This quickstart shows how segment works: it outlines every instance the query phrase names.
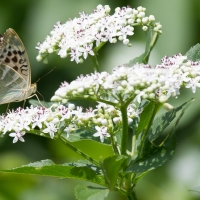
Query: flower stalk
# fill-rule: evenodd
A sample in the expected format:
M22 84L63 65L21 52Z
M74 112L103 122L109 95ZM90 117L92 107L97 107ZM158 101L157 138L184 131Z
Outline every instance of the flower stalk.
M93 56L89 55L90 60L92 65L94 69L94 72L100 72L99 65L96 55Z
M128 124L127 109L127 105L122 103L121 105L120 112L121 110L122 122L122 133L121 148L121 154L123 155L127 155L127 151L128 139L129 138L128 135Z

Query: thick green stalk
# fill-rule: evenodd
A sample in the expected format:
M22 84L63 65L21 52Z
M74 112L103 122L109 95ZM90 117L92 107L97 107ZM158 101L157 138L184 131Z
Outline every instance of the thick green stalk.
M135 180L134 182L136 174L132 173L127 173L129 174L125 174L124 178L123 176L123 181L121 182L120 191L121 192L126 196L128 200L138 200L138 199L135 192Z
M94 69L94 72L100 72L99 67L98 61L96 55L93 56L89 55L88 57L90 58L92 65Z
M105 42L101 42L98 46L93 49L94 53L97 54L100 49L107 43Z
M110 139L112 146L112 148L114 152L115 155L121 155L121 153L118 145L116 139L114 135L112 135L111 134Z
M127 106L126 104L122 104L120 110L121 110L122 118L122 133L121 148L121 153L122 155L126 155L128 142L128 123L127 110Z
M100 72L99 67L98 60L97 62L97 57L96 57L98 53L98 52L101 48L101 47L105 45L105 42L101 42L98 46L93 49L93 51L95 55L93 56L89 54L88 55L89 59L90 58L92 65L94 69L94 71L99 72Z
M134 190L129 193L126 194L128 195L126 195L128 200L138 200L138 199Z

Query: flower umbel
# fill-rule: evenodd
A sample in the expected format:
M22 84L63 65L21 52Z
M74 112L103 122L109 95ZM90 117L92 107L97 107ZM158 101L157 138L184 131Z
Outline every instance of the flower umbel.
M110 8L107 4L106 6L99 5L91 14L79 13L80 17L72 19L63 24L59 22L55 25L53 30L51 31L50 35L48 35L43 43L38 43L36 48L39 52L39 55L37 56L37 60L40 61L45 58L49 53L57 52L60 57L64 58L70 55L71 61L76 61L77 64L81 62L88 57L88 55L94 56L97 48L94 50L95 47L101 47L105 42L116 43L117 40L121 41L126 45L131 46L128 37L134 35L134 26L142 26L145 32L148 28L148 27L152 27L155 32L161 33L162 26L158 23L154 23L155 17L151 14L148 18L145 14L146 8L140 7L136 9L128 7L116 8L114 14L110 16Z
M169 57L163 57L161 64L151 67L150 65L140 64L135 64L130 67L126 66L119 66L113 69L112 75L106 72L96 73L84 76L80 76L75 80L70 83L65 82L61 84L60 88L56 91L54 96L52 97L52 101L55 101L64 103L68 101L68 100L81 98L90 99L101 102L105 102L109 103L113 105L117 105L121 101L129 101L136 100L140 103L142 99L147 99L157 101L162 103L167 102L170 96L176 97L179 95L179 91L181 87L191 88L194 93L197 87L200 87L200 62L195 62L188 60L186 56L183 56L180 54Z
M1 116L0 127L0 132L4 135L8 132L10 137L14 137L13 144L19 140L24 142L24 138L22 137L27 132L47 137L52 138L52 139L60 135L68 139L73 132L75 135L78 130L82 129L88 130L90 127L91 137L100 137L101 142L103 142L105 137L107 138L110 137L110 133L114 134L118 130L121 128L121 114L119 110L112 106L101 103L97 105L96 109L89 108L84 111L82 107L76 107L70 103L68 107L67 106L61 105L55 106L51 108L35 107L31 106L30 108L22 109L18 109L15 111L8 112L6 116ZM137 113L137 109L130 105L127 110L128 111L129 121L131 122L133 118L138 117ZM97 131L96 133L95 128Z

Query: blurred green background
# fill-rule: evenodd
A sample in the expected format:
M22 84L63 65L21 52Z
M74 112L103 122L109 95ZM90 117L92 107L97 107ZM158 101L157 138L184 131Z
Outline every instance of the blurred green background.
M78 13L84 11L89 14L98 4L109 4L112 10L116 7L129 5L132 7L142 6L147 8L147 15L152 14L156 17L156 21L160 21L163 26L163 33L160 37L150 59L150 65L160 63L160 59L165 55L172 55L180 52L185 54L189 48L200 41L200 1L196 0L191 1L187 0L170 0L166 1L154 0L119 0L115 1L95 0L56 0L36 0L32 1L20 0L17 1L13 0L5 1L1 0L0 13L0 32L4 33L7 28L14 28L22 40L27 50L31 64L32 76L32 82L34 82L55 67L56 69L38 82L38 90L47 102L59 86L61 82L65 80L70 81L76 78L80 74L90 73L92 69L89 61L87 60L82 64L77 65L69 61L69 59L61 59L55 55L49 56L49 64L45 65L36 61L37 51L35 47L38 41L42 42L52 29L54 24L58 21L64 22L71 18L78 17ZM188 191L191 186L200 185L200 129L200 93L198 90L194 95L190 90L181 90L181 96L177 99L171 99L171 103L176 106L194 97L197 100L190 106L182 120L177 131L177 149L175 155L172 160L163 166L151 172L140 181L136 190L140 200L196 200L200 199L200 194ZM75 199L73 192L74 186L78 183L88 185L90 184L80 181L68 180L64 179L60 180L53 178L12 174L0 173L0 200L70 200ZM26 143L19 142L12 145L12 138L6 136L0 139L0 168L4 169L9 168L16 167L44 159L51 159L57 163L62 163L79 159L81 158L59 143L54 141L28 134L25 137ZM114 66L125 63L134 57L139 55L144 51L145 39L143 32L136 28L135 34L132 40L133 45L131 49L119 43L114 45L107 45L100 51L99 62L101 66L101 70L106 70L111 71ZM92 146L86 145L82 147L95 154L94 147L98 152L102 150ZM107 200L117 199L124 200L123 196L117 197L113 192L108 196ZM12 103L10 108L16 108L23 105L23 102L19 103ZM0 110L1 113L5 112L7 105L1 105ZM93 105L89 101L86 106Z

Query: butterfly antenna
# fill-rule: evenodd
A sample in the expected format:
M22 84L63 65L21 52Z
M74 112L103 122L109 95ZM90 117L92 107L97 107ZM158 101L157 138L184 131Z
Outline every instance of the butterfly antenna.
M40 80L50 73L54 70L55 70L56 67L55 67L41 77L39 78L38 79L35 83L39 82ZM40 95L42 96L41 93Z

